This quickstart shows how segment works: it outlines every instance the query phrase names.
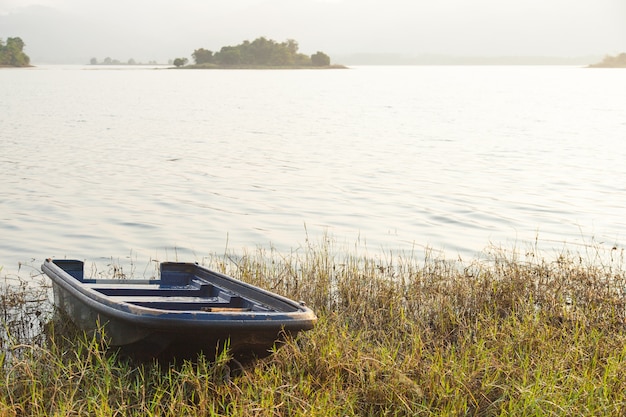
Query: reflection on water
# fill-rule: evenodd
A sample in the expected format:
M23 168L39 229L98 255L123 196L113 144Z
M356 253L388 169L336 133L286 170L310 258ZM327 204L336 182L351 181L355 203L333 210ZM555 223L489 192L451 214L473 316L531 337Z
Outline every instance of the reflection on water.
M489 244L522 246L538 237L548 249L596 241L620 245L626 233L625 207L626 111L621 93L626 82L622 72L568 67L360 67L343 71L179 71L164 70L94 71L81 67L42 67L34 70L0 70L0 191L0 264L10 271L21 261L51 257L74 257L91 260L133 256L143 260L199 257L208 253L270 245L285 251L299 247L306 238L328 233L342 242L364 241L370 251L431 247L452 256L473 257Z

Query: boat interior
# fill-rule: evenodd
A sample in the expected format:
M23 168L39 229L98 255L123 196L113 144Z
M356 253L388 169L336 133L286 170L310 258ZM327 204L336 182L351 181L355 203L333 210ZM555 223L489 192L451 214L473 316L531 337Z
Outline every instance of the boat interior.
M178 285L174 286L159 284L142 284L126 282L122 284L118 279L114 284L107 280L97 280L85 283L86 287L109 297L112 301L129 303L139 306L158 309L221 312L270 311L272 310L259 303L218 287L210 283L195 279L187 285Z
M70 277L80 282L84 288L97 292L111 301L162 310L221 312L263 312L296 311L297 307L257 288L191 263L166 262L160 263L160 274L159 278L144 279L88 278L84 276L84 262L73 260L55 260L54 262Z

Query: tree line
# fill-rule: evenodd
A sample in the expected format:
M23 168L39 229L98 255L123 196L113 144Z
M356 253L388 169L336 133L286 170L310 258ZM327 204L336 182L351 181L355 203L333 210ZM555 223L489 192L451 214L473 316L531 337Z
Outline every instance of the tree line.
M25 44L20 37L9 37L5 42L0 38L0 65L7 66L13 66L18 67L29 66L30 62L30 58L23 51Z
M298 52L299 44L294 40L290 39L280 43L264 37L260 37L251 42L247 40L236 46L224 46L217 53L203 48L194 50L192 57L197 66L249 66L272 67L322 67L331 65L329 56L320 51L310 56ZM177 66L184 66L188 60L184 58L177 58L173 64Z
M124 62L117 59L113 59L109 57L104 58L101 62L96 57L90 58L90 65L145 65L141 62L138 62L131 58L128 61ZM149 61L147 65L158 65L157 61Z

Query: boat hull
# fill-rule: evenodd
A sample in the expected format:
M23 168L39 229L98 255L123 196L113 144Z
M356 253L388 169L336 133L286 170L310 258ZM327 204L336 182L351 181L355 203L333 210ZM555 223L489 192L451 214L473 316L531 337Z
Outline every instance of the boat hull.
M75 260L46 260L41 269L52 281L56 307L63 312L81 329L91 332L111 346L120 348L123 353L141 359L153 358L190 357L201 352L208 356L214 356L226 347L234 357L241 359L265 356L288 335L311 329L317 320L315 314L305 305L195 264L166 262L161 264L159 278L147 280L119 279L89 279L84 277L83 262Z

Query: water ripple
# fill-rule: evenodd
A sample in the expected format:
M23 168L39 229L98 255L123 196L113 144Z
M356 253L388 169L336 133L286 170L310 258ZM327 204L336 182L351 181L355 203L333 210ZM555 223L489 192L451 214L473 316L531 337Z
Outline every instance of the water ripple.
M488 245L534 242L538 234L549 247L595 239L615 243L626 237L625 205L626 112L619 86L626 82L614 72L591 72L575 68L493 68L471 67L357 68L346 72L236 71L202 72L53 70L0 72L0 95L3 99L0 166L0 265L15 265L21 259L52 256L103 259L113 257L174 258L269 244L284 250L299 246L305 238L329 232L341 240L365 239L372 248L410 249L430 247L468 258Z

